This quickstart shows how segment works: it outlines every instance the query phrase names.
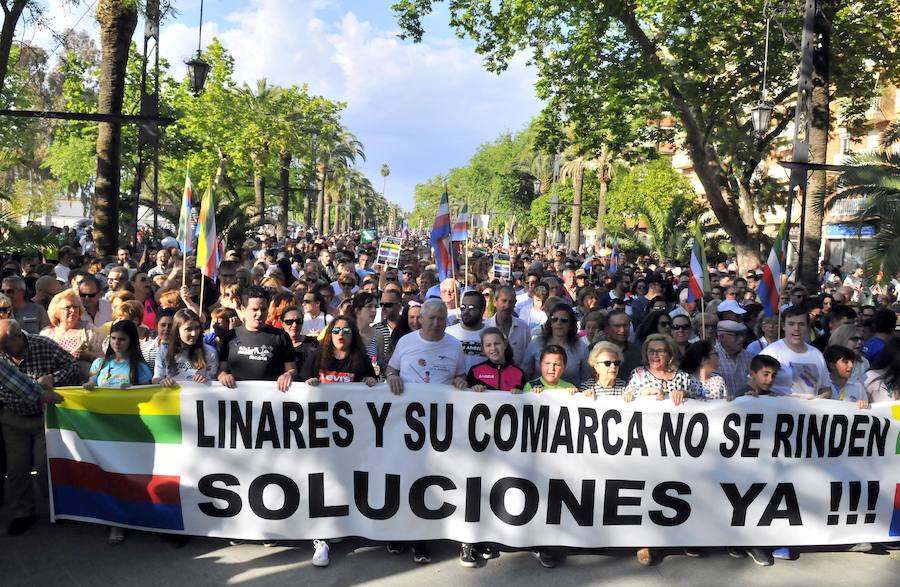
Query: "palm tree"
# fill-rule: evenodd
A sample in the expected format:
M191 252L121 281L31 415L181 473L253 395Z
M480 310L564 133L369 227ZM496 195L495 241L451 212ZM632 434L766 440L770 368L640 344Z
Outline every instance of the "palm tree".
M386 198L386 184L387 178L390 174L390 168L386 163L381 165L380 174L383 179L383 185L382 196Z
M262 78L256 82L255 90L245 83L239 93L252 122L252 143L248 145L253 171L253 177L256 213L260 219L260 223L265 223L265 198L266 178L265 173L269 162L271 137L269 121L275 108L275 103L281 95L281 88L267 84L266 78Z
M138 20L137 3L129 0L100 0L97 10L97 19L100 26L101 58L98 104L98 112L105 114L122 114L126 77L126 72L130 43ZM95 185L94 222L99 252L107 255L114 254L118 246L119 230L119 216L121 149L121 125L112 123L99 123L96 151L97 159L97 171Z
M320 166L320 175L322 187L318 195L316 215L316 228L320 235L329 231L331 225L326 226L326 211L326 184L332 176L333 168L349 168L359 159L365 160L364 146L357 137L340 125L335 132L323 136L321 141L319 162Z
M565 181L570 177L573 188L572 218L570 226L569 241L569 249L578 251L580 244L582 202L584 172L597 168L597 162L583 155L579 155L567 149L560 171L560 180Z
M827 203L830 207L838 199L865 198L865 206L855 220L860 224L877 220L879 225L871 244L866 261L866 274L873 276L882 270L886 276L896 275L900 270L900 121L895 120L885 128L881 135L876 152L852 154L846 161L847 169L841 173L838 182L840 190L833 201Z

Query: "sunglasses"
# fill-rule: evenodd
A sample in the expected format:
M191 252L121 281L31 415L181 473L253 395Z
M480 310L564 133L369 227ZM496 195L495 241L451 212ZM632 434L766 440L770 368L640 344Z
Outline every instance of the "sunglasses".
M2 289L4 290L0 290L0 292L8 296L11 296L15 294L17 290L13 289Z
M691 329L691 325L680 325L678 326L671 326L671 329L675 331L687 331Z
M79 294L81 298L88 298L92 299L98 296L100 292L96 292L92 293L81 293Z
M669 350L667 349L648 349L648 352L647 350L648 355L660 355L669 354Z
M459 306L460 311L476 310L480 310L480 306L470 304L466 305L467 304L463 304Z
M567 317L553 317L550 319L552 323L568 324L572 321Z
M344 326L346 327L335 327L331 329L331 333L336 335L339 334L352 334L352 330L350 327Z
M397 304L398 303L388 302L383 302L379 305L384 309L390 309L396 306Z
M0 306L0 312L5 313L9 313L11 310L10 306Z
M599 361L599 365L600 363L606 367L614 366L618 367L622 364L621 360L606 360L602 361Z
M301 321L298 319L285 319L281 322L286 326L294 326L294 325L299 323Z
M385 281L391 282L395 282L397 281L397 277L393 276L386 276L385 279Z
M350 282L341 282L340 285L342 287L353 287L354 285L354 283Z

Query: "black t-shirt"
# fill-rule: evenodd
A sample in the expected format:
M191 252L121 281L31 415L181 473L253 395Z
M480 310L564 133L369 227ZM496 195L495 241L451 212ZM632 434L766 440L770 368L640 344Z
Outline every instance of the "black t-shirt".
M294 362L294 348L288 335L283 331L265 324L259 331L250 332L245 326L238 326L232 333L223 340L221 346L220 362L227 365L229 371L236 380L265 380L274 381L285 372L285 363Z
M329 361L326 369L319 369L320 355L321 349L318 349L308 357L300 371L299 381L305 381L312 378L318 378L321 383L343 383L360 382L367 377L376 378L376 373L371 363L367 358L354 360L352 356L348 356L343 359L332 357Z

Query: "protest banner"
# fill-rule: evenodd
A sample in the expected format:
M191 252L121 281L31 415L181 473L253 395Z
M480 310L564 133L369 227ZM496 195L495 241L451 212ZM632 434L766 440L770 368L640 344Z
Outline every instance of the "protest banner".
M395 268L398 266L402 247L402 242L400 238L386 236L381 239L376 260L376 264L383 264Z
M505 280L509 280L511 273L511 267L509 258L505 256L498 256L494 258L493 273L495 278Z
M486 541L517 547L540 545L583 547L818 545L897 541L900 536L900 403L877 404L865 411L848 402L746 397L730 402L689 401L680 406L650 398L627 403L617 398L591 399L561 391L530 394L464 392L438 385L409 386L401 396L391 395L385 385L338 384L310 387L298 383L282 395L272 382L239 382L236 389L190 383L174 389L151 387L116 390L61 389L65 402L47 408L47 445L52 493L51 516L165 532L249 539L304 539L360 536L378 540L450 539L472 543Z

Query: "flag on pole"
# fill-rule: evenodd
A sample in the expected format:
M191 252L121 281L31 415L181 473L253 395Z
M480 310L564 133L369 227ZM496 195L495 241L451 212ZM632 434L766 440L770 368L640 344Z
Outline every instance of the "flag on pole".
M467 204L464 205L456 221L453 225L451 233L451 241L468 241L468 211Z
M785 248L784 226L782 226L774 242L766 263L763 267L763 275L758 287L759 297L764 307L764 316L771 316L778 313L780 304L781 278L783 271L783 264Z
M688 302L694 302L701 299L705 292L709 291L710 287L707 263L700 236L695 234L693 241L689 265Z
M401 229L400 234L400 238L404 240L409 239L410 235L410 231L408 223L406 219L404 219Z
M219 249L216 230L214 197L211 180L201 200L199 220L198 219L199 232L197 248L197 264L203 275L215 282L217 274L217 258Z
M185 185L180 212L179 223L177 238L183 254L188 255L192 250L192 246L193 232L191 224L192 202L192 186L190 176L190 167L186 173Z
M593 268L593 255L589 255L581 267L583 269L588 272L591 272Z
M451 241L451 223L448 192L444 191L437 212L436 218L433 225L430 236L430 242L434 252L439 279L442 280L453 276L453 267L452 256L450 247Z
M504 238L503 236L502 246L504 250L508 253L510 246L510 241L509 234L505 232L504 233Z
M619 267L619 251L618 238L614 242L612 252L610 257L609 266L609 272L613 273L617 271Z

